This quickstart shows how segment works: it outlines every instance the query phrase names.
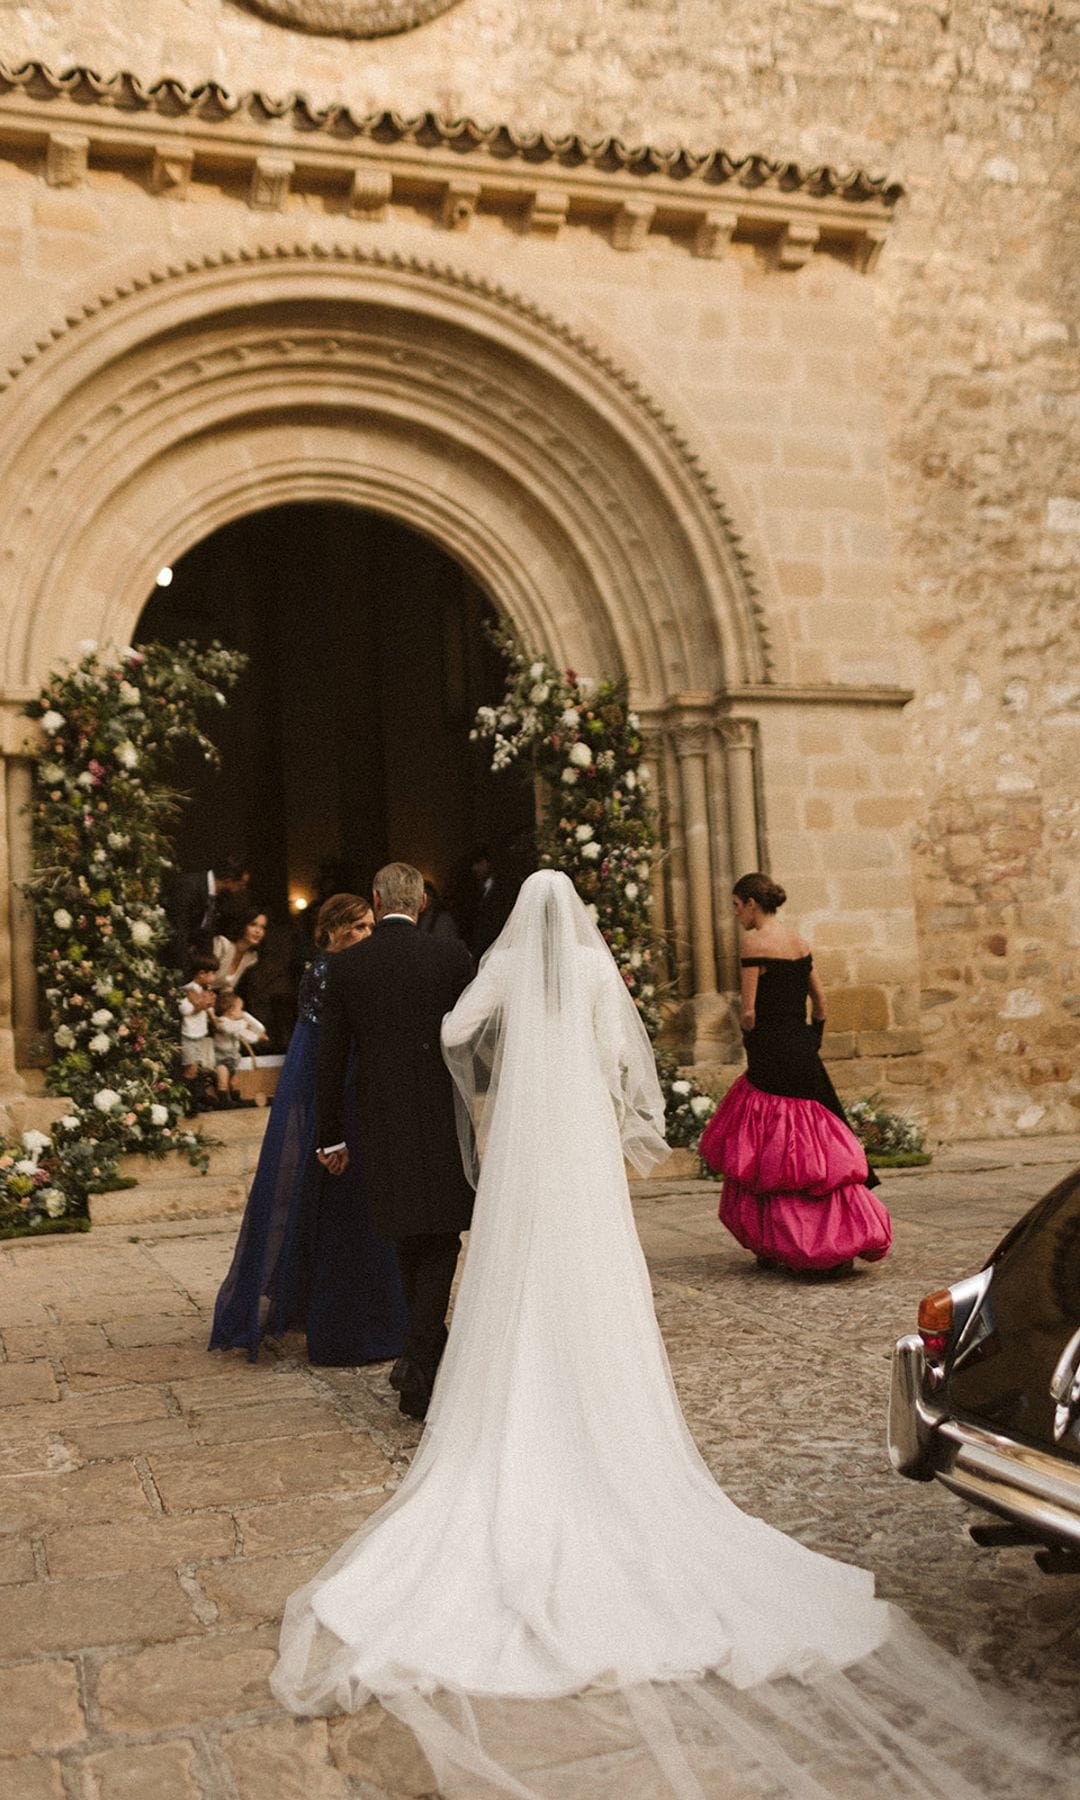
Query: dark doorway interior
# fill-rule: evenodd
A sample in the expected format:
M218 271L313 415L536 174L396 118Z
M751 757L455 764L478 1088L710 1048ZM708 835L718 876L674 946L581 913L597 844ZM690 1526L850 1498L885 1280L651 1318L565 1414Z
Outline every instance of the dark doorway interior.
M291 504L241 518L193 547L175 566L170 586L154 589L137 630L142 641L216 640L248 653L249 669L227 708L210 724L223 758L218 773L193 760L181 773L181 784L193 797L176 834L179 868L202 870L236 852L249 863L252 895L278 917L341 886L368 892L373 871L390 856L413 862L450 898L467 891L468 852L485 841L519 878L529 867L532 795L516 774L490 775L488 747L468 741L477 706L500 699L504 665L481 628L496 613L486 596L455 561L425 537L376 514L334 504Z

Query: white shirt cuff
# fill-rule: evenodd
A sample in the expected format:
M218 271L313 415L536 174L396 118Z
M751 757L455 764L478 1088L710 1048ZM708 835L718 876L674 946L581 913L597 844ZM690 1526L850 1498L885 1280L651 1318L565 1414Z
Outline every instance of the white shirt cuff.
M319 1154L326 1155L330 1155L347 1148L346 1142L341 1142L334 1145L319 1147Z

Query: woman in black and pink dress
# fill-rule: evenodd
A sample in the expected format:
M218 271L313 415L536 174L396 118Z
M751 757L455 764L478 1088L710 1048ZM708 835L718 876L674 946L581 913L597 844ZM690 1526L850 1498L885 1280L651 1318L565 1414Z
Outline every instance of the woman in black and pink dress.
M849 1267L856 1256L872 1262L884 1256L892 1242L889 1213L869 1190L878 1184L819 1056L826 1011L825 996L806 941L780 924L776 915L786 896L782 887L760 872L742 876L733 889L735 915L744 933L741 962L741 1022L748 1065L718 1107L701 1138L701 1156L724 1177L718 1216L739 1242L763 1263L798 1271L833 1271Z

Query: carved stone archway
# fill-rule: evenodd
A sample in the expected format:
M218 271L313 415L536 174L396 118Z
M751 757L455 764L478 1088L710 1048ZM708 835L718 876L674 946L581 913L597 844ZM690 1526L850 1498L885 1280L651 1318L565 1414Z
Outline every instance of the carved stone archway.
M82 639L129 640L157 568L233 517L292 499L337 499L386 513L430 535L467 567L518 629L562 665L625 674L652 736L672 855L662 903L683 950L681 973L697 1036L716 1005L714 806L752 803L752 786L707 774L702 719L724 711L724 695L769 681L771 663L753 571L726 504L679 429L634 380L579 334L491 282L430 262L301 240L232 253L216 249L175 266L131 272L95 295L10 366L0 478L0 556L7 623L2 665L11 857L26 855L16 817L27 781L17 707ZM29 1007L25 923L14 915L16 1011ZM743 844L754 839L753 817L732 823Z

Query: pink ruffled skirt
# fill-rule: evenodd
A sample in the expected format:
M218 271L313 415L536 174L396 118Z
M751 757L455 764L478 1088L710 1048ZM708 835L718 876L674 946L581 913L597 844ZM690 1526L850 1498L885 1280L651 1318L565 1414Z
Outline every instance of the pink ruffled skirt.
M884 1256L892 1243L890 1214L864 1185L868 1171L865 1153L848 1126L818 1101L773 1095L753 1087L744 1074L737 1079L707 1125L700 1144L700 1155L724 1177L718 1216L739 1243L754 1253L796 1270L823 1270L857 1257L873 1262Z

